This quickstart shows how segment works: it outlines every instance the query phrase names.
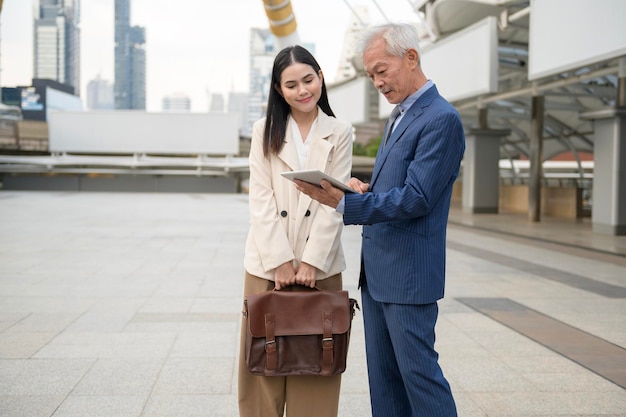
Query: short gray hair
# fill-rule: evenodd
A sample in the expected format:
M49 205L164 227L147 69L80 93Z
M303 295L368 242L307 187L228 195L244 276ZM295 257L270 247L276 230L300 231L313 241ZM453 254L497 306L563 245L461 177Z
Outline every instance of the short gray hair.
M421 54L419 46L419 35L415 26L405 23L388 23L367 28L361 35L356 45L356 52L358 56L362 57L364 52L368 49L372 42L382 37L386 42L387 48L387 52L391 55L403 57L407 50L412 48L416 50L421 60Z

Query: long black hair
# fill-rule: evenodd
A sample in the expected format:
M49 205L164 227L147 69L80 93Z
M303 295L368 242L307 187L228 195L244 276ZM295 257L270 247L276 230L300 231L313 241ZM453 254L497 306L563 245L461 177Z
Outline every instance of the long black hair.
M264 155L275 154L279 153L284 143L287 122L290 111L290 106L279 92L282 72L288 67L295 63L303 63L311 66L318 76L321 69L318 63L311 53L301 46L296 45L287 47L280 51L275 58L272 71L272 76L267 106L265 127L263 139L263 147ZM325 82L322 77L322 87L320 99L317 104L326 114L333 117L335 116L329 104Z

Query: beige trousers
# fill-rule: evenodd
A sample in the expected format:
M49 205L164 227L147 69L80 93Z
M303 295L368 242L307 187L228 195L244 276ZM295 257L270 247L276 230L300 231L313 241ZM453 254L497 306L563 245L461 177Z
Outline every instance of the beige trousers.
M286 407L286 417L337 417L338 409L341 379L341 375L329 376L308 376L268 377L252 375L247 369L245 361L245 344L246 326L244 317L241 327L238 381L238 393L240 417L283 417ZM274 282L245 273L244 296L274 289ZM316 282L318 289L342 290L342 278L340 273L336 275Z

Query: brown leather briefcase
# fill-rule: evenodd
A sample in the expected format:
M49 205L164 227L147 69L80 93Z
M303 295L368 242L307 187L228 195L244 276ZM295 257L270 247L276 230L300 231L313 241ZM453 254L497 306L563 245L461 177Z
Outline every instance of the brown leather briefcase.
M345 371L352 319L358 305L356 300L349 298L347 291L320 290L316 288L300 291L280 291L274 290L247 296L244 302L244 313L247 328L245 352L246 364L252 374L266 376L310 375L319 375L326 376L339 374Z

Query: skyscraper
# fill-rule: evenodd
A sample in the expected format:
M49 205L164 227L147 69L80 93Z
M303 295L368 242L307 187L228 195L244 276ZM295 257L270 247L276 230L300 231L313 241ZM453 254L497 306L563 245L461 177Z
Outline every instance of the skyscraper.
M216 112L223 113L225 110L225 105L224 96L220 93L213 93L211 95L209 109L210 112Z
M248 119L246 124L242 126L242 131L244 135L251 132L254 122L265 116L266 112L266 106L269 95L271 81L273 62L276 55L282 48L279 43L279 39L267 29L259 28L251 28L250 33L250 62L249 85L249 103L247 111L248 115ZM315 45L308 42L299 43L315 56Z
M130 27L130 0L115 0L115 71L114 94L116 109L146 109L146 67L145 44L145 28L136 26Z
M266 103L268 98L271 81L271 73L275 56L279 50L278 42L276 38L268 29L258 28L252 28L250 31L250 54L249 97L248 120L246 125L241 129L245 132L250 132L255 121L265 116L266 108Z
M73 87L75 95L80 95L80 0L39 0L35 7L34 36L33 79L50 79Z
M95 79L91 80L87 85L87 105L90 110L110 110L114 108L113 95L113 86L109 81L102 79L99 74Z
M251 135L251 131L247 124L248 124L248 92L237 92L231 91L228 96L227 113L240 113L240 135L248 137L252 136Z

